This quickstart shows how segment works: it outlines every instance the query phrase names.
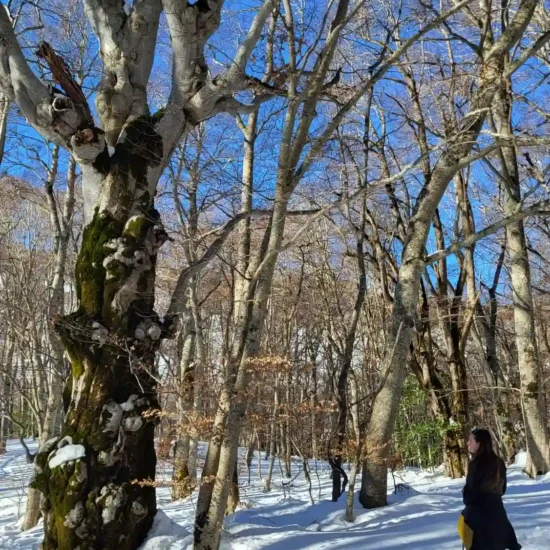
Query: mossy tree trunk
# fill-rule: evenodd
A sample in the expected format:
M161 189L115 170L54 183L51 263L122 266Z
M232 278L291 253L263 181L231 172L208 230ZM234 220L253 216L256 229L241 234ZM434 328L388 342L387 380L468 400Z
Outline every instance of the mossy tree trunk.
M42 445L37 457L37 473L32 485L44 494L45 537L42 550L98 549L134 549L142 542L151 526L156 512L154 482L156 461L154 446L154 432L158 408L154 374L154 356L165 329L153 308L156 256L166 236L148 189L146 176L150 167L156 165L162 153L162 141L156 133L154 119L140 117L125 128L127 140L118 146L113 156L104 153L93 168L102 175L100 204L84 231L76 268L78 311L68 316L57 318L56 325L71 361L72 373L64 392L66 419L61 436Z
M73 316L57 318L57 327L71 359L73 373L65 390L66 417L61 436L42 445L38 458L39 469L33 484L45 495L45 549L136 549L151 526L155 512L154 489L141 482L154 478L153 420L147 412L158 408L152 372L155 352L164 333L172 335L185 308L182 297L186 296L189 278L203 269L219 250L235 224L228 223L198 261L180 274L164 327L153 310L156 254L166 236L153 204L158 182L176 147L191 128L221 112L248 113L273 96L271 90L247 75L247 66L275 3L268 0L259 8L228 69L211 79L205 56L206 45L221 23L223 1L181 2L177 0L143 0L132 2L85 0L83 11L97 40L103 73L95 94L98 128L84 93L70 73L67 65L46 42L39 45L38 53L63 91L41 82L28 64L13 28L9 5L0 10L0 62L0 92L3 98L17 104L26 120L43 138L68 150L81 169L86 228L76 270L80 308ZM163 107L151 118L147 92L156 51L157 31L164 12L172 51L171 89ZM242 104L235 96L244 91L254 92L252 104Z

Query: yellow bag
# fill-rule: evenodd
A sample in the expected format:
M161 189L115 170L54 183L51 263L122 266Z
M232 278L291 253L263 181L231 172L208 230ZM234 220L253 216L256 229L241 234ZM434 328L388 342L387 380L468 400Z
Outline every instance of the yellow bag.
M462 541L465 549L468 550L472 547L473 541L473 531L470 526L466 522L465 517L461 514L458 521L458 531L460 538Z

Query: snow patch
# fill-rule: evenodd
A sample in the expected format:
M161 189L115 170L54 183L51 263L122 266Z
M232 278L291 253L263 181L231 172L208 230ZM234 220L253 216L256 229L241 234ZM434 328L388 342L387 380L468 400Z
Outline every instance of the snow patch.
M109 157L112 157L115 153L115 147L109 145L108 147L108 151Z
M59 438L55 437L48 440L40 446L39 447L38 452L41 453L48 453L53 449L56 444Z
M154 523L147 539L138 550L186 550L192 546L192 538L187 530L182 527L171 519L163 511L158 511L155 517Z
M394 494L400 496L405 497L409 497L418 495L421 494L417 491L411 486L405 483L400 483L395 486Z
M68 444L57 450L54 456L49 460L48 464L50 469L57 467L65 463L78 460L84 458L86 455L85 449L83 445L78 445Z
M315 504L311 506L307 483L301 471L301 460L292 458L293 485L282 492L283 475L277 466L274 472L272 492L263 493L263 483L256 473L260 469L265 481L270 461L255 451L251 471L251 484L242 484L242 500L252 502L253 507L244 506L225 520L221 546L222 550L327 550L456 550L461 547L456 531L456 523L463 506L461 490L464 484L464 479L453 480L445 477L442 468L431 469L407 468L394 472L396 481L410 486L420 494L404 496L388 494L390 505L376 510L364 510L355 496L355 520L352 524L344 522L345 498L336 503L330 501L332 486L327 462L311 460ZM531 480L523 472L521 466L514 466L508 469L508 491L504 498L506 509L524 550L547 550L550 530L550 475ZM17 520L25 506L22 489L32 477L33 465L27 464L24 452L17 440L8 440L6 453L0 456L0 550L38 550L44 533L42 525L23 533L17 526ZM140 550L189 550L192 546L192 535L197 493L189 498L171 502L171 490L167 482L157 489L157 502L162 511L157 514L153 527ZM122 510L116 507L116 486L106 486L97 501L111 506L104 516L109 520L116 511L115 522ZM162 482L172 479L171 464L159 459L156 479ZM124 513L129 512L131 521L138 520L144 504L138 498L139 504L129 503ZM84 520L75 529L77 536L88 536L87 525ZM239 465L245 463L247 449L239 449ZM140 397L132 402L137 410L147 400ZM28 438L27 443L34 453L39 443ZM206 454L206 445L200 443L199 454L202 461ZM394 492L393 479L390 474L388 481L389 494ZM65 438L59 443L60 447L73 442ZM516 462L521 465L523 459L520 455ZM78 465L81 470L85 463L81 461ZM107 495L115 496L107 502Z
M517 454L513 465L517 467L524 468L526 467L527 461L527 454L525 451L521 451L517 453Z

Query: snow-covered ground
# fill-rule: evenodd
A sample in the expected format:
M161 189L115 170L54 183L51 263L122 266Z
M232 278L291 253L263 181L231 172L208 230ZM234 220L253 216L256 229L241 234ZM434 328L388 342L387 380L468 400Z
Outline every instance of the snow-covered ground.
M396 474L396 482L409 485L413 489L390 497L390 507L365 512L356 501L356 521L350 525L343 520L345 497L338 503L330 502L330 481L327 467L320 462L313 476L313 496L315 504L311 505L305 481L300 474L299 462L295 464L296 479L283 491L281 474L277 473L272 493L264 494L258 475L257 456L252 467L252 481L249 486L246 474L241 476L241 508L226 520L222 550L352 550L427 550L459 549L461 545L456 534L456 523L462 507L461 494L462 480L448 480L438 472L407 470ZM506 507L524 550L544 550L550 548L550 474L534 482L521 473L521 460L508 471L508 492L505 498ZM9 441L7 453L0 456L0 549L37 550L41 536L41 525L29 532L21 533L17 523L24 510L26 484L32 472L17 441ZM147 542L143 545L142 550L184 550L189 548L194 511L195 497L170 504L169 488L160 488L158 494L160 512ZM159 477L170 478L169 466L160 463ZM267 467L266 462L262 460L262 471Z

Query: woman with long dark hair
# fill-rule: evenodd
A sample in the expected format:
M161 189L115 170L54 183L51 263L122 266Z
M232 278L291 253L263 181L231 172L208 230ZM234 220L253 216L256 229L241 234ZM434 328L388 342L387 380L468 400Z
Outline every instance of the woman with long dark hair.
M484 429L473 429L470 435L468 443L468 450L472 458L469 465L465 486L463 490L463 500L465 505L462 521L471 531L468 542L464 541L466 547L470 550L520 550L522 546L518 544L514 530L508 519L503 503L502 497L505 493L507 487L506 474L506 467L503 460L494 452L490 433Z

